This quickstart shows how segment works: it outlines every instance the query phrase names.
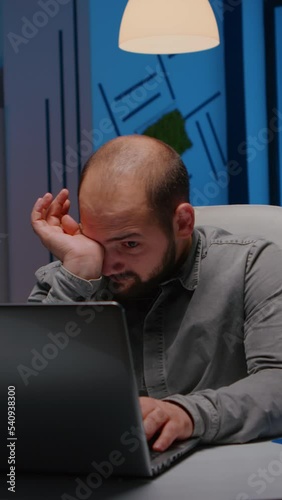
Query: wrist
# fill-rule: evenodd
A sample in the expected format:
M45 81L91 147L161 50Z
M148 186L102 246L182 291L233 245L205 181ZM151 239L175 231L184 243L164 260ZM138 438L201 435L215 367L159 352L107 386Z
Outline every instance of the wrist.
M185 418L186 424L189 434L189 436L192 436L195 428L194 419L190 412L182 405L179 403L173 400L164 400L164 402L177 406L180 410L181 409Z
M81 258L77 260L65 260L62 262L63 266L67 271L76 276L87 281L101 279L101 269L98 267L93 269L93 262L86 261Z

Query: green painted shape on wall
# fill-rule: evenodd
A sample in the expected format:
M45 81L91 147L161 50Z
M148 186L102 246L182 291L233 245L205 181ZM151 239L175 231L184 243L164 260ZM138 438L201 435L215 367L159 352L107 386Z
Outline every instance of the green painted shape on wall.
M178 110L174 110L166 114L155 123L147 128L143 133L144 135L158 139L168 144L172 147L181 155L188 149L192 147L192 143L187 135L185 128L185 121L181 114Z

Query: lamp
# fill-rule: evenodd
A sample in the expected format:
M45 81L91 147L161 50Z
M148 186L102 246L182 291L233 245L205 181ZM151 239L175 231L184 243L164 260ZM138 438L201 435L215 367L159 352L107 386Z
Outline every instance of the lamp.
M128 0L126 8L124 12L121 24L119 38L119 47L123 50L131 52L153 54L172 54L199 51L212 48L220 44L218 28L215 17L211 6L208 0Z

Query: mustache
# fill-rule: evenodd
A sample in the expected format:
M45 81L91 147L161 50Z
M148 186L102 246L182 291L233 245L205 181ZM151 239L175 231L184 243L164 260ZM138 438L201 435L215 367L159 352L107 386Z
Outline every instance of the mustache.
M117 274L111 275L109 276L110 280L112 278L120 279L124 279L132 277L136 278L137 274L133 272L126 272L124 273Z

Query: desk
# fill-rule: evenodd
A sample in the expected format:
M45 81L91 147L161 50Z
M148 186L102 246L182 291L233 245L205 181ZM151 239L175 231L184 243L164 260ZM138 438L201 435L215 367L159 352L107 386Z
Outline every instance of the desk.
M3 484L3 476L1 482L0 499L5 500L11 499L24 500L111 500L203 500L282 500L282 444L268 441L244 445L230 445L210 447L196 451L160 476L151 480L114 478L105 482L99 488L78 496L75 492L76 487L75 478L70 477L38 476L17 477L16 481L17 487L15 494L9 493Z

